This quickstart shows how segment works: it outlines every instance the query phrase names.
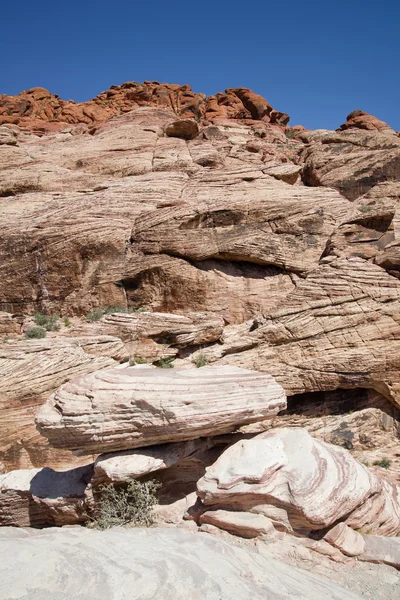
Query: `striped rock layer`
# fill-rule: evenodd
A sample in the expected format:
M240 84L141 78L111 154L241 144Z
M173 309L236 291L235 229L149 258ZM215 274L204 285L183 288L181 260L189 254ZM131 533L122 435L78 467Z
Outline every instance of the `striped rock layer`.
M39 411L36 420L39 431L56 447L77 451L82 454L109 452L168 442L181 441L230 432L237 426L259 421L276 414L286 407L286 396L282 387L269 375L227 366L185 370L154 369L147 367L102 370L77 379L60 387Z
M221 508L262 514L288 530L304 533L326 529L339 521L345 522L350 528L392 536L400 534L400 488L379 478L358 462L345 449L313 439L308 432L300 428L281 428L261 434L252 439L238 442L226 450L198 483L198 494L208 510Z

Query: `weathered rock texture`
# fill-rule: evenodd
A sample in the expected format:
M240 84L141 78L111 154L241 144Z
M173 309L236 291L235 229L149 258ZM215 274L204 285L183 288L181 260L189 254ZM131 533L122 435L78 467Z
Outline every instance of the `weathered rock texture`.
M86 522L89 518L89 513L93 504L93 500L88 486L93 472L93 466L89 465L63 472L56 472L49 468L13 471L0 476L0 526L37 527L72 525Z
M115 451L168 442L188 440L230 432L237 426L259 421L277 413L286 407L286 397L282 388L268 375L227 366L187 370L157 369L142 367L103 370L77 379L61 387L37 413L36 422L40 432L56 447L85 453Z
M87 600L120 600L133 595L145 598L161 598L165 600L183 600L199 597L209 600L229 600L233 598L244 600L278 600L295 597L304 600L358 600L360 596L322 577L262 555L253 549L241 548L207 535L168 529L114 529L103 532L84 529L48 529L40 532L7 528L0 531L0 600L8 600L27 597L37 600L68 600L75 595Z
M360 129L376 131L386 131L390 133L394 133L394 130L386 123L369 114L364 112L360 110L355 110L348 115L345 123L340 126L339 130L354 129Z
M355 256L349 259L328 258L305 279L298 282L294 291L281 302L279 309L271 312L250 335L259 341L255 348L221 358L221 362L271 373L290 395L308 392L333 390L339 388L373 388L400 406L398 374L400 366L400 338L399 317L400 283L381 268Z
M343 132L310 132L302 134L302 138L309 142L303 153L302 159L305 163L303 170L303 180L307 185L316 186L327 186L336 188L346 197L353 200L367 192L380 182L400 180L400 139L395 135L380 131L357 131L357 129L350 129Z
M208 510L221 508L261 514L273 520L277 526L304 533L326 529L340 521L355 529L362 529L383 535L398 535L400 531L400 489L375 476L365 467L353 459L349 452L339 447L315 440L303 429L289 429L283 428L264 433L252 439L238 442L226 450L198 483L198 494Z
M145 81L145 83L127 82L119 86L114 85L109 89L88 102L78 103L63 100L56 94L52 94L44 88L36 87L22 92L16 96L0 95L0 124L15 124L32 130L39 134L45 131L57 131L67 124L78 124L95 125L139 107L155 107L166 108L172 111L175 117L202 119L213 121L220 119L250 120L258 120L286 125L289 120L288 115L275 110L263 97L245 88L232 88L207 98L204 94L194 93L189 85L163 84L156 82Z
M147 474L164 470L189 457L194 458L200 457L206 451L214 446L215 442L211 438L202 439L185 442L180 442L161 445L135 450L131 450L105 454L101 454L94 463L94 470L93 483L96 485L103 482L122 482L141 477Z
M0 345L0 470L21 469L50 465L54 467L73 465L79 462L70 453L53 449L37 431L34 422L34 416L37 410L59 386L74 377L116 364L112 357L120 357L124 355L122 342L117 338L109 336L99 336L95 338L89 337L62 338L58 337L40 340L11 340Z

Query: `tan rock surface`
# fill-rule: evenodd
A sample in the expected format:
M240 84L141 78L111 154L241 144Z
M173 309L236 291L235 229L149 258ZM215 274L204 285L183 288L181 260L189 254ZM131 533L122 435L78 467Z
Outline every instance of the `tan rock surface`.
M258 421L277 413L286 406L286 398L282 388L268 375L227 366L187 370L157 369L142 367L103 370L76 380L61 387L37 413L36 422L39 430L55 447L79 451L85 454L93 452L116 451L168 442L188 440L230 432L238 425Z
M363 536L365 547L364 553L359 558L359 560L376 563L384 563L393 566L397 569L400 569L400 538L390 538L367 534L363 534Z
M369 191L376 184L386 181L400 181L400 140L395 135L379 132L359 131L351 129L343 132L308 132L301 135L302 139L309 141L309 145L305 149L302 156L304 163L302 177L306 185L317 186L327 186L336 188L346 197L353 200Z
M112 357L121 352L122 343L116 338L105 336L96 338L49 338L41 340L11 340L1 345L0 350L0 458L4 470L19 469L44 466L71 466L80 462L68 452L56 450L50 447L42 436L37 432L34 421L35 412L48 398L55 389L72 377L116 364Z
M180 442L149 447L142 449L105 454L101 454L96 460L94 466L94 470L93 481L96 485L102 482L122 482L132 479L138 478L153 472L167 469L173 465L186 458L200 456L205 451L216 444L211 438L206 438L184 442Z
M132 234L137 250L149 254L165 254L187 258L194 261L203 261L211 258L242 261L264 265L274 265L282 269L298 272L308 271L316 265L336 224L346 211L349 203L333 190L313 190L287 185L257 171L239 170L230 173L213 171L205 176L201 174L192 178L186 187L181 206L157 209L139 217L134 224Z
M400 364L399 317L400 283L383 269L360 258L342 259L329 259L297 284L295 290L282 301L278 310L272 311L251 335L259 341L258 347L222 358L221 362L271 373L290 395L341 388L373 388L400 406L398 371Z
M246 538L252 538L264 536L271 538L277 537L279 535L274 528L271 520L264 516L248 512L237 512L224 510L205 511L200 517L199 522L213 525L221 529L226 530L235 535Z
M170 528L129 529L115 528L103 532L79 528L70 529L49 528L41 531L26 531L4 528L0 531L0 549L4 558L0 564L0 600L10 600L9 590L13 588L15 596L23 597L36 596L35 600L66 600L83 591L91 589L91 597L100 600L120 599L133 594L168 600L185 600L198 597L214 600L238 598L242 600L280 600L285 597L312 600L359 600L362 596L327 578L275 559L268 551L264 554L253 547L242 547L214 537ZM65 577L66 564L68 564L68 577ZM392 600L395 596L386 596L385 600ZM353 582L351 589L357 589ZM384 596L375 596L381 600ZM17 571L21 576L15 577Z
M338 523L324 536L324 540L340 550L340 551L349 556L358 556L364 553L365 547L365 542L363 536L349 527L344 523Z

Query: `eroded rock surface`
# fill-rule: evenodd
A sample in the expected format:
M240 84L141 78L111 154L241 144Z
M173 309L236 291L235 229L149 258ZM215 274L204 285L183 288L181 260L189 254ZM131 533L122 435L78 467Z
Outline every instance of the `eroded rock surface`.
M276 378L289 395L346 388L371 387L399 405L399 386L397 373L400 366L399 315L400 285L397 279L391 276L383 269L360 258L336 259L328 257L316 270L311 272L305 279L298 282L294 291L288 295L277 310L271 312L252 333L252 337L259 340L255 348L222 358L220 362L268 372Z
M113 358L123 356L123 344L119 339L109 336L62 338L57 337L39 340L10 340L0 345L0 460L3 465L2 470L23 469L48 465L55 467L77 465L77 459L68 452L59 451L49 446L45 439L36 430L34 416L38 408L48 399L49 395L63 383L74 377L116 364Z
M383 535L398 535L400 531L400 489L373 475L365 466L358 463L346 450L314 439L303 429L288 429L284 428L263 433L250 440L239 441L225 451L217 461L207 470L206 474L198 483L198 495L208 510L221 508L261 514L271 519L280 528L305 533L322 530L340 521L355 529L363 529Z

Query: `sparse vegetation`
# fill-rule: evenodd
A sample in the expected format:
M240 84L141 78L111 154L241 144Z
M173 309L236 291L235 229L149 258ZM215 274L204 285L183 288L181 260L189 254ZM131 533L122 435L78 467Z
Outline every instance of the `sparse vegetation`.
M67 317L63 317L62 322L63 320L63 324L65 327L69 327L71 326L71 322L69 318Z
M35 313L34 316L35 323L39 326L42 327L47 331L56 331L60 329L59 319L59 315L53 315L49 316L42 313Z
M30 326L25 333L25 338L30 339L41 339L46 337L46 329L40 326Z
M136 480L132 480L122 487L118 487L111 484L99 487L100 496L98 513L91 525L92 527L103 530L115 526L129 525L138 526L150 526L153 522L153 508L157 500L156 493L160 486L160 484L153 480L144 482Z
M175 358L176 357L170 357L166 358L162 358L157 361L156 360L153 364L158 367L161 368L172 368L174 367L173 362Z
M373 207L366 205L360 205L358 208L359 211L363 213L370 211Z
M129 366L133 366L136 364L147 364L147 360L142 357L138 356L139 357L134 357L129 360Z
M198 354L197 354L194 359L194 362L197 368L200 368L206 366L209 362L209 360L207 356L202 352Z
M86 316L86 320L92 322L100 320L103 316L104 314L103 310L102 310L98 308L91 312Z
M374 461L372 465L377 466L387 469L391 466L391 460L385 457L384 458Z

